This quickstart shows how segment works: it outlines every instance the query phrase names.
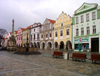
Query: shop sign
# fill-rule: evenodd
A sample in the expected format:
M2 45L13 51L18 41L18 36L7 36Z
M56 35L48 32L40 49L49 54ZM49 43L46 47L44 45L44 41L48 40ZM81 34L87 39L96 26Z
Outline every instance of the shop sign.
M76 43L81 42L89 42L89 38L77 38L79 39L74 39L75 44Z

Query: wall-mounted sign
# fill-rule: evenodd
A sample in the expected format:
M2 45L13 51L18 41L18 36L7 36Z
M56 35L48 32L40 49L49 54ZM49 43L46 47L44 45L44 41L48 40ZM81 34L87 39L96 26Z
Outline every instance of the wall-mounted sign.
M74 43L83 42L89 42L89 38L77 38L79 39L74 39Z

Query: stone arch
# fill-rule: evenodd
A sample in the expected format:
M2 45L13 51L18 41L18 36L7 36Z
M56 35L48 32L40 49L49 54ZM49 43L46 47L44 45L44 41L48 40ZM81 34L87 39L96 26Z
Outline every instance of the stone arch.
M42 45L42 49L45 49L45 43L43 41Z
M35 41L34 44L35 49L37 46Z
M66 43L66 50L71 50L72 48L72 44L70 40L69 39Z
M55 49L59 48L58 47L58 42L55 42Z
M62 40L60 43L60 49L64 49L64 42Z
M51 49L52 47L52 42L48 42L48 49Z
M40 48L40 44L41 43L37 42L37 47Z

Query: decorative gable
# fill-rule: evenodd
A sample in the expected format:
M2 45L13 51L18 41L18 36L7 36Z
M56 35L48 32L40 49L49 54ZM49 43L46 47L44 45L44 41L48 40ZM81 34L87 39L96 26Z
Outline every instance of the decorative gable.
M97 8L98 4L96 3L86 3L84 2L81 7L80 7L73 13L77 14L88 11L90 11Z
M65 13L63 12L62 12L57 19L55 24L59 24L60 22L60 24L64 22L72 20L71 19L71 17Z
M50 21L46 18L43 24L44 25L48 23L50 23Z

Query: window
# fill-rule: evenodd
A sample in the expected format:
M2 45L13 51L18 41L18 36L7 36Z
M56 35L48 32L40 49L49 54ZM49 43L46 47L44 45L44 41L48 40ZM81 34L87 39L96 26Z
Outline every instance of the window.
M78 24L78 17L76 17L76 24Z
M35 38L35 33L34 35L34 40Z
M79 29L76 29L76 36L80 35L79 34Z
M43 35L41 35L41 38L43 38Z
M57 30L55 33L55 37L57 37Z
M84 35L84 28L81 28L81 35Z
M46 34L46 39L48 36L48 34Z
M39 34L37 34L37 39L39 39Z
M32 34L31 36L31 42L32 40Z
M89 21L89 14L86 14L86 21Z
M69 29L66 30L66 35L69 35Z
M63 26L63 23L61 23L61 26Z
M50 38L52 36L50 32Z
M35 28L34 31L35 33Z
M82 50L89 50L89 43L82 43ZM76 43L74 48L77 50L80 49L78 47L78 43L77 45Z
M96 33L96 26L93 26L93 34Z
M90 34L90 29L91 28L87 27L87 34Z
M63 36L63 30L60 31L60 36Z
M81 19L81 23L85 22L84 21L84 16L82 14Z
M92 20L96 19L96 17L95 12L92 12Z

